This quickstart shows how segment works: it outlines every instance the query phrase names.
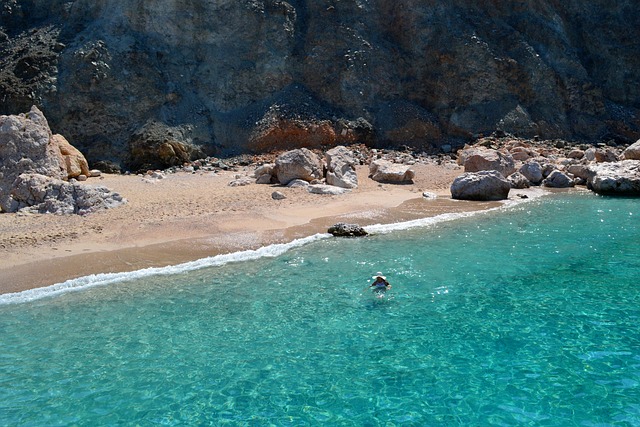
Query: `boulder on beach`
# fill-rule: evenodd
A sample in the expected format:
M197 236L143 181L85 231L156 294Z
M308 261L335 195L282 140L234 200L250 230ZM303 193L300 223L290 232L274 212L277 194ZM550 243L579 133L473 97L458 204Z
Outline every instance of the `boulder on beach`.
M81 181L92 175L84 156L61 135L53 135L44 115L35 105L27 114L0 116L0 211L10 213L23 209L39 213L74 214L86 214L99 209L117 206L125 201L122 197L102 187L96 188L75 183L66 182L70 177Z
M369 168L369 177L375 181L387 183L412 183L415 176L415 171L409 166L401 164L397 164L383 159L378 159L370 163Z
M543 182L543 185L547 187L558 188L566 188L573 187L574 183L572 179L566 174L559 170L553 170Z
M541 183L544 178L543 174L543 170L541 166L538 162L534 161L530 161L525 163L520 167L519 172L529 180L533 185L537 185Z
M307 187L307 191L312 194L331 195L341 195L351 190L340 187L330 185L320 184L312 184Z
M640 160L625 160L615 163L601 163L588 166L590 176L587 182L588 188L597 193L607 195L640 196Z
M276 183L277 179L274 175L275 164L271 163L267 163L259 166L255 170L254 175L256 179L256 184L269 184Z
M86 177L92 176L87 161L82 153L68 142L65 137L59 134L56 134L51 136L50 143L55 151L59 154L60 160L60 164L64 166L68 178L77 178L82 175Z
M11 204L7 212L14 212L20 210L33 213L71 214L85 215L103 209L114 207L126 202L124 198L117 193L111 191L105 187L95 187L76 183L72 183L38 174L21 174L14 183L11 194Z
M323 170L321 160L315 153L306 148L302 148L286 152L277 157L275 164L274 173L277 179L280 184L286 185L291 181L295 179L301 179L310 182L323 177Z
M450 189L451 190L452 198L464 200L491 201L502 200L507 199L511 186L510 182L501 174L496 171L481 171L479 172L467 172L456 178L453 182Z
M515 189L520 189L529 188L530 186L530 182L524 175L519 172L515 172L507 177L507 180L511 183L511 187Z
M327 184L345 188L357 188L358 184L358 180L355 167L356 161L352 151L343 146L338 146L328 150L325 154L325 158L327 167L326 180Z

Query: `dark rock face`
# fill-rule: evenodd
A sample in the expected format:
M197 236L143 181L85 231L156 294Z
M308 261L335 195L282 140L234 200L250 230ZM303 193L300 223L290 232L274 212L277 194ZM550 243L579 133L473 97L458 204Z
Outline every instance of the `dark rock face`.
M397 0L338 0L318 1L296 0L189 0L74 0L9 0L0 7L0 114L15 114L35 104L43 110L55 132L62 134L92 162L113 161L122 164L131 156L129 143L134 132L152 120L169 128L189 129L188 140L203 153L222 154L362 142L378 146L407 145L426 150L438 150L444 144L458 148L474 135L500 130L530 137L576 139L591 142L612 139L628 143L640 138L640 29L640 11L635 0L606 1L552 0L504 2Z

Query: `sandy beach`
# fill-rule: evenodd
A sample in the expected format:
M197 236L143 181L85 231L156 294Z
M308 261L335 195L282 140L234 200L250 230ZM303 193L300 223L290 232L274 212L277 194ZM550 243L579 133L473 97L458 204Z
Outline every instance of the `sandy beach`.
M486 209L497 206L496 202L451 201L449 188L454 178L463 172L462 168L452 163L440 164L415 164L416 177L412 185L381 184L368 178L368 168L362 165L357 168L359 187L344 195L321 195L308 193L305 189L256 184L234 187L227 185L238 175L252 175L254 167L238 171L168 173L164 179L153 179L137 175L107 175L89 180L88 184L105 186L126 198L129 202L123 206L83 216L0 214L0 293L10 293L50 285L74 278L97 273L120 272L176 264L219 254L257 248L272 243L280 243L326 231L329 226L341 221L363 225L398 222L446 213ZM275 190L286 194L286 199L276 201L270 196ZM435 200L422 197L425 191L439 195Z

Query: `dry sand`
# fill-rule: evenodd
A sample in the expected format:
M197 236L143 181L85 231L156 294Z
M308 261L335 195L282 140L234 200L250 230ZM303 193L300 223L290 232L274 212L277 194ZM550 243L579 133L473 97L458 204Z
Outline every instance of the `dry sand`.
M256 248L272 243L280 243L326 231L329 226L340 221L365 225L403 221L446 213L492 208L497 204L450 200L449 187L454 178L463 172L457 165L415 164L416 180L410 185L380 184L368 178L366 166L358 167L359 187L347 194L337 196L310 194L305 189L253 184L240 187L231 187L227 184L237 175L251 175L253 168L238 172L205 172L168 174L165 179L155 180L139 176L111 175L91 179L87 184L104 186L119 193L129 201L126 205L84 216L0 214L0 293L16 292L32 288L46 286L89 274L126 271L176 264L218 254ZM287 195L285 200L274 200L270 195L277 190ZM437 193L439 197L435 200L423 199L423 192Z

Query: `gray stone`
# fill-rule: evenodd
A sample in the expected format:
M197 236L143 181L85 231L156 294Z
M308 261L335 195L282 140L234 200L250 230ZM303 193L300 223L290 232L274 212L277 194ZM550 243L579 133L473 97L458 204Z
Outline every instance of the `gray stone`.
M304 188L309 187L310 183L304 180L300 179L294 179L287 184L287 187L292 188Z
M469 200L490 201L507 199L511 186L509 181L505 179L503 175L496 171L481 171L479 172L467 172L455 179L451 186L451 190L452 198L456 199Z
M252 178L248 177L236 177L236 178L228 183L228 186L235 187L242 186L246 186L251 184L255 181Z
M547 178L543 181L543 185L547 187L560 188L568 188L574 186L574 180L570 177L564 173L558 170L555 170L549 174Z
M542 167L538 162L533 161L529 161L520 167L519 172L529 180L533 185L538 185L542 182L543 178Z
M352 151L343 146L339 146L328 150L325 154L325 158L327 166L326 180L327 184L350 189L358 187L358 180L355 167L356 161Z
M374 181L388 183L408 183L412 182L416 172L409 166L400 164L396 164L383 159L379 159L370 163L369 168L369 175Z
M312 184L307 187L307 190L309 193L325 195L341 195L350 190L343 188L329 185L317 184Z
M301 179L309 182L323 177L323 168L319 157L311 151L305 148L302 148L286 152L277 157L275 164L275 174L280 184L286 185L291 181L295 179Z
M15 209L32 213L73 214L85 215L99 210L116 207L127 201L117 193L111 191L104 187L96 187L75 183L75 184L37 174L22 174L17 178L12 191L12 198Z
M522 174L518 172L515 172L507 177L507 180L510 182L511 188L516 189L520 189L529 188L530 186L530 181Z
M503 176L507 176L516 171L515 162L511 154L481 147L474 147L460 152L458 160L459 164L463 165L465 172L470 172L489 171L494 170L500 172Z
M279 191L274 191L271 196L273 200L282 200L287 198L285 194Z

